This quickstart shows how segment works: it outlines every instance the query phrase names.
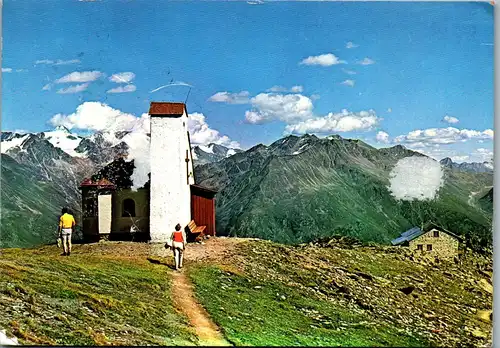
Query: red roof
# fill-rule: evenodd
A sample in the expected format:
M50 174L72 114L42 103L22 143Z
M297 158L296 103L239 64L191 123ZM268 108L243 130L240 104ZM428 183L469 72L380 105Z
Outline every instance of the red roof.
M88 187L107 188L111 188L113 189L117 187L112 183L112 182L105 178L103 178L97 181L93 181L89 178L85 178L80 184L80 188L84 187Z
M186 107L184 103L161 102L151 102L149 113L152 116L173 116L182 115L186 109Z

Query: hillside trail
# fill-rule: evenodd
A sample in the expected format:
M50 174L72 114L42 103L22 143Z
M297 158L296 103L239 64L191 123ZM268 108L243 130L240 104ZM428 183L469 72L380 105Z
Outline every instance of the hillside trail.
M225 339L217 325L211 320L208 313L197 300L194 294L193 285L185 273L185 267L178 271L174 271L172 289L172 295L175 306L185 314L196 333L200 341L200 345L215 346L232 346ZM233 247L245 239L233 238L211 238L203 244L189 244L186 249L184 257L185 261L198 262L208 260L216 260L224 257L225 254L231 252Z

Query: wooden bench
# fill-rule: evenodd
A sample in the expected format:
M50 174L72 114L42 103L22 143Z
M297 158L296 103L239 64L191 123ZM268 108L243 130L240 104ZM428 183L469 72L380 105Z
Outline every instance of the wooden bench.
M206 226L197 226L194 220L191 220L187 226L188 230L189 230L188 241L190 240L199 241L203 238L205 229L206 229Z

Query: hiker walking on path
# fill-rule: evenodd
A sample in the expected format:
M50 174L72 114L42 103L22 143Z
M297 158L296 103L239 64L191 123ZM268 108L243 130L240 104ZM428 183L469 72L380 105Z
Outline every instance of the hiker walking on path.
M67 208L63 208L59 223L59 232L62 238L63 250L63 256L69 256L71 252L71 240L72 232L76 223L74 217L69 213Z
M175 227L175 231L172 233L171 238L172 243L171 244L174 255L175 265L175 269L177 270L182 267L183 255L186 243L186 235L184 231L181 231L181 225L177 224Z

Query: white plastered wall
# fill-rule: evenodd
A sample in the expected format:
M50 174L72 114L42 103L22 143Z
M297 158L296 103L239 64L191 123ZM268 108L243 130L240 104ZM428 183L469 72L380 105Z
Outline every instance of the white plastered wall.
M99 234L108 234L111 232L112 220L112 194L104 194L102 195L98 195L98 218Z
M187 115L184 111L183 117L173 117L151 116L151 140L150 155L151 175L150 198L150 232L151 242L166 242L178 222L183 227L187 225L191 218L191 207L190 184L194 183L192 176L187 184L188 173L193 171L192 158L190 158L188 172L186 169L186 150L188 150L188 156L191 157L187 132Z

